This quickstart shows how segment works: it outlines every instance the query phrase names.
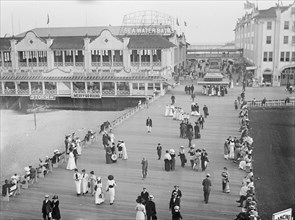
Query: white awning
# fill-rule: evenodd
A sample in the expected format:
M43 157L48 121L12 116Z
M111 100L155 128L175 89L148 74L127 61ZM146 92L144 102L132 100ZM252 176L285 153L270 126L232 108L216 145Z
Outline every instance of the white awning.
M246 67L246 70L256 70L258 68L255 66L249 66L251 67Z

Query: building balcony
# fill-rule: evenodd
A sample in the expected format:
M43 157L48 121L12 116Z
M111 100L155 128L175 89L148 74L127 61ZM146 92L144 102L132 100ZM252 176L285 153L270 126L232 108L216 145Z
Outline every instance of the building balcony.
M102 67L111 67L111 65L112 67L111 62L102 62Z
M137 67L141 64L138 62L131 62L131 66L133 67Z
M141 62L140 66L141 65L143 67L150 67L151 65L151 63L149 62Z
M74 89L73 92L77 94L85 94L86 93L85 89Z
M130 95L130 91L128 90L117 90L117 95L120 96L129 96Z
M91 62L91 66L94 67L100 67L101 63L99 62Z
M54 67L62 67L63 65L63 63L61 62L54 62Z
M113 67L123 67L123 62L113 62Z
M71 95L71 90L69 89L67 90L58 90L58 94L61 95Z

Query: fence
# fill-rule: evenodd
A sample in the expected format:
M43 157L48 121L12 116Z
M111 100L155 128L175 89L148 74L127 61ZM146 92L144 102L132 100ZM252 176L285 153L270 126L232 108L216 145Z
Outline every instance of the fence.
M288 99L290 100L288 102L285 98L285 100L267 100L264 105L261 99L261 101L254 101L256 102L251 101L247 101L247 106L253 108L257 108L261 107L266 108L264 107L272 108L270 107L289 106L295 106L295 97L293 97Z

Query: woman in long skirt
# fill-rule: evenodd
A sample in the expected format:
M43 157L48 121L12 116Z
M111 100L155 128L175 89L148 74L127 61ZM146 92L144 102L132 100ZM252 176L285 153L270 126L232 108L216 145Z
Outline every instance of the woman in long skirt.
M109 174L108 179L106 186L106 191L109 192L110 201L110 205L113 205L115 198L115 188L116 184L113 176L111 174L110 176Z
M111 164L112 162L111 158L112 154L111 147L108 145L105 150L106 150L106 164Z
M123 157L122 155L123 158L121 159L126 160L128 159L127 149L125 144L123 140L121 144L122 146L122 151Z
M52 199L52 219L57 220L61 219L61 216L59 208L59 203L58 196L56 195L54 195Z
M94 175L94 171L91 171L90 174L89 178L90 186L90 194L93 196L95 192L94 188L96 184L96 176Z
M169 114L169 109L170 109L169 105L166 105L165 110L165 116L166 118Z
M68 162L66 169L67 169L71 170L76 169L75 157L74 156L72 149L70 149L69 157Z
M105 198L104 199L104 195L102 191L102 181L100 177L98 177L97 180L97 184L95 186L95 204L98 205L104 202Z
M139 196L136 200L137 204L135 208L136 212L136 220L145 220L146 213L146 209L144 205L142 203L142 198Z
M197 149L196 152L195 156L193 169L198 171L200 169L201 165L201 150Z
M224 159L228 160L228 155L229 151L227 141L225 141L224 146Z
M231 140L228 146L229 150L229 159L234 159L234 145L235 145L233 141Z
M222 180L222 190L224 193L228 193L230 192L229 185L229 174L226 167L224 167L224 169L222 173L221 172Z
M82 171L82 182L81 180L82 184L82 191L83 195L88 193L88 185L89 177L84 168Z
M184 167L186 162L187 162L186 159L187 161L185 154L184 146L181 146L179 151L179 155L177 156L180 156L181 166L182 167Z
M78 155L81 155L82 153L81 141L78 136L76 141L77 147L77 151Z
M73 178L75 182L75 186L77 195L78 197L81 193L81 181L82 177L80 173L79 174L78 169L75 169L75 174L74 172Z

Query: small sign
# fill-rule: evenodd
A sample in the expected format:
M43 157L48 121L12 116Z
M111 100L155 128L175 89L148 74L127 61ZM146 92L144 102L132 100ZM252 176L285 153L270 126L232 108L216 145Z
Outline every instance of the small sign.
M30 100L56 100L56 99L55 95L30 95Z
M272 216L272 220L292 220L292 208L288 209L287 209L273 214Z
M96 94L84 93L86 94L79 93L75 93L70 96L73 98L84 98L97 99L101 98L100 94Z

